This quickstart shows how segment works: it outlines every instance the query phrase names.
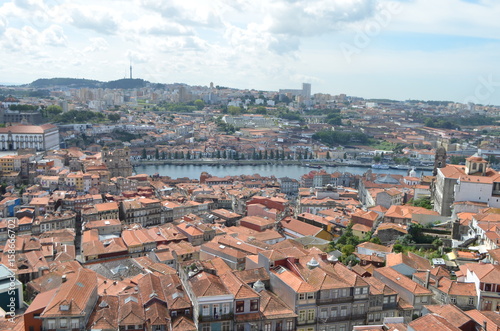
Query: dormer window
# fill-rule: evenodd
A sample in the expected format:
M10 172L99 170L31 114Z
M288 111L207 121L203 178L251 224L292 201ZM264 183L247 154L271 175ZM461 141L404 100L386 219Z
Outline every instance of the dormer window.
M61 304L60 307L60 311L69 311L70 307L70 304L64 303L66 304Z
M258 311L259 307L259 301L256 299L250 301L250 311Z

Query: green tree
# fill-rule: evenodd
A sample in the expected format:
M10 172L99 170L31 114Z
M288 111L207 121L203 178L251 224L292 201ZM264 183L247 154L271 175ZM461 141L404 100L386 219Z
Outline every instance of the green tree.
M62 107L55 105L50 105L52 106L48 106L45 110L46 115L47 114L49 118L52 118L58 115L63 113L63 111Z
M268 158L268 152L269 151L265 150L264 155L264 159L267 160Z
M432 244L436 250L443 246L443 242L440 238L436 238L432 243Z
M264 116L267 112L266 107L262 106L260 106L255 108L254 109L254 113L259 114L263 114Z
M225 149L223 152L222 158L224 159L227 159L227 153Z
M382 158L380 155L377 155L373 157L373 161L377 163L381 162Z
M348 256L352 254L356 248L352 245L347 244L349 245L344 245L341 250L343 254L343 255Z
M326 119L326 123L327 123L333 126L338 126L342 125L342 118L340 115L340 114L333 113L328 115L327 115Z
M349 254L351 255L345 256L343 255L341 258L341 262L345 265L355 266L358 262L358 258L353 254Z
M158 160L160 159L159 149L157 147L155 150L155 159Z
M318 140L328 145L336 145L359 144L365 144L369 142L368 136L365 134L360 132L340 131L323 130L315 133L312 137L314 140Z
M147 157L147 152L145 148L143 148L142 153L142 159L146 159Z
M400 253L404 251L404 246L402 245L403 244L397 243L393 245L393 252L396 253Z
M186 159L189 159L187 160L191 159L191 152L188 150L186 154Z
M217 150L216 158L219 159L221 158L221 154L220 150Z
M417 207L422 207L430 210L432 209L432 205L431 198L429 197L422 197L412 201L411 202L410 204Z
M194 104L198 110L202 110L205 106L205 102L203 100L199 99L198 99L194 101Z
M366 233L365 236L363 236L362 240L363 242L370 241L373 235L373 233L374 232L370 231Z
M274 159L274 150L271 150L270 153L270 159Z
M328 150L326 154L326 159L329 160L331 158L330 153Z
M234 116L242 114L241 113L241 108L236 106L228 106L228 113Z
M121 118L120 114L109 114L107 115L108 119L109 120L113 122L117 122Z

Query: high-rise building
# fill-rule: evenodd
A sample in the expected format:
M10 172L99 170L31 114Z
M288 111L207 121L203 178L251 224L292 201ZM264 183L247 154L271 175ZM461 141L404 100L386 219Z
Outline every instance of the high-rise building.
M309 83L303 83L302 86L302 96L307 99L309 99L311 96L311 84Z
M302 85L302 89L280 89L279 92L281 94L289 95L293 97L300 96L306 99L306 100L310 99L311 95L311 84L309 83L303 83Z

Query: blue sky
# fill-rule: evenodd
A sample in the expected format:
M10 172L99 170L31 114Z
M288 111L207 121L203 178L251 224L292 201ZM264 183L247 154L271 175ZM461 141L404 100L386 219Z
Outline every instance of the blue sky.
M500 19L500 2L493 0L409 0L405 1L345 0L212 0L111 0L107 1L31 0L9 0L0 2L0 82L26 83L38 78L73 77L113 81L128 75L128 66L132 61L135 77L162 83L183 82L194 85L207 85L211 82L218 85L276 91L281 88L300 88L302 82L312 83L312 93L346 94L368 98L412 99L465 101L472 100L479 103L500 105Z

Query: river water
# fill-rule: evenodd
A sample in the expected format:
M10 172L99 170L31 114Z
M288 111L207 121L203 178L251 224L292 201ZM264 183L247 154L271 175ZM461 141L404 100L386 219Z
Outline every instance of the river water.
M174 179L177 178L187 177L191 179L199 179L201 172L205 171L214 176L221 177L228 176L260 174L262 176L290 177L299 180L302 175L318 169L297 165L282 165L276 164L254 165L229 165L225 166L217 165L185 165L161 164L159 165L135 165L135 172L138 174L144 174L153 175L157 173L162 176L168 176ZM373 169L366 167L344 166L338 166L336 167L322 167L327 173L340 172L347 172L360 175L371 169L373 173L408 175L406 170L389 169L385 170L381 169ZM422 172L426 175L430 175L431 171L425 171L417 170L417 175L420 176Z

